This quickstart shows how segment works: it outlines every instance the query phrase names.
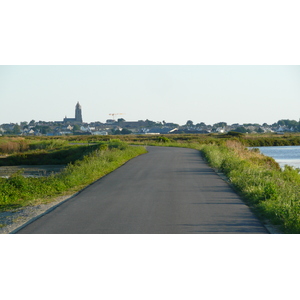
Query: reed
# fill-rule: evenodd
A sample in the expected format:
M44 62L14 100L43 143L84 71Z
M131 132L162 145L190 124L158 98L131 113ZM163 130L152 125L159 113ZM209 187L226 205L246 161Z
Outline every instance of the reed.
M9 154L14 153L27 151L29 148L29 143L23 138L0 138L0 153L3 154Z

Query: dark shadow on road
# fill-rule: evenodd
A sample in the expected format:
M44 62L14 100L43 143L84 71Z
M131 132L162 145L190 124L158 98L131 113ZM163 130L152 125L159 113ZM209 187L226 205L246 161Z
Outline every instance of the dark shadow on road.
M179 170L181 171L177 170L173 172L180 173L197 173L201 174L205 173L206 174L210 174L214 175L214 172L210 170L204 169L195 169L191 170Z
M241 205L241 206L245 205L244 203L234 202L200 202L202 203L198 202L200 203L191 203L189 204L198 205L228 205L226 204L235 205Z
M190 233L230 233L228 234L235 233L248 233L252 234L263 233L268 233L268 231L264 228L260 226L257 226L257 222L256 221L246 220L246 222L242 220L236 223L225 222L217 221L219 222L214 224L210 223L188 224L178 224L178 226L186 228L187 232Z

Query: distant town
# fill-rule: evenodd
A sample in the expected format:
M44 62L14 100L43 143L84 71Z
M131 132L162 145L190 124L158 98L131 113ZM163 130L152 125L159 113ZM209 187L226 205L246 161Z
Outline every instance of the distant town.
M98 122L84 123L82 115L82 109L79 101L75 107L75 118L69 118L65 117L62 121L51 121L49 122L32 120L29 122L24 121L19 123L0 124L0 136L7 135L32 136L52 136L75 135L108 135L131 134L169 134L192 133L208 134L209 133L226 133L230 131L234 131L242 133L264 133L271 132L279 134L296 132L300 132L300 121L290 120L280 120L273 124L253 124L249 123L245 124L232 124L230 125L225 122L220 122L212 125L208 125L202 122L196 124L191 120L187 120L186 124L182 125L163 121L161 122L156 122L149 120L127 121L122 118L116 118L123 113L110 113L112 119L107 119L105 123Z

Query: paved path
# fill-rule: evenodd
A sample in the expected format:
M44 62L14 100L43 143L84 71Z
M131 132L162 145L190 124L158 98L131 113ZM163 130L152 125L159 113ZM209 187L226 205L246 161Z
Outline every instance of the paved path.
M191 149L159 147L148 147L149 152L130 161L120 168L99 180L68 201L62 204L52 211L22 229L17 233L75 233L79 234L84 233L94 234L99 233L119 234L124 233L154 234L163 233L167 234L198 233L268 233L266 229L257 219L226 182L221 179L202 159L198 151Z

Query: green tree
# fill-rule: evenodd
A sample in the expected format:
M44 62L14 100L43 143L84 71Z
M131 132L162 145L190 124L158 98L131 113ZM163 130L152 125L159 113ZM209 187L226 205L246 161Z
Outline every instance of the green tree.
M13 129L13 134L20 134L21 133L21 129L19 125L17 124L16 124Z
M76 123L73 127L73 131L72 129L73 132L78 131L80 130L80 126L77 124Z
M150 120L146 119L145 124L146 122L146 127L149 128L153 127L157 124L155 122Z
M227 125L227 123L225 122L218 122L220 123L216 123L212 126L215 128L222 127L226 127Z
M46 133L50 132L50 130L51 130L49 126L40 126L40 132L43 134L48 134Z
M126 135L126 134L130 134L133 132L128 129L124 128L123 128L121 132L121 134Z
M35 126L36 131L37 130L42 134L46 134L50 131L50 127L48 126L41 126L37 125L39 126Z
M178 128L179 126L179 124L173 123L166 123L165 126L167 126L171 128Z
M186 126L190 127L194 125L192 120L188 120L186 123Z
M240 126L236 128L235 131L238 132L243 133L247 133L247 131L245 127L244 126Z
M115 135L120 135L121 133L122 132L118 129L112 129L112 134Z

